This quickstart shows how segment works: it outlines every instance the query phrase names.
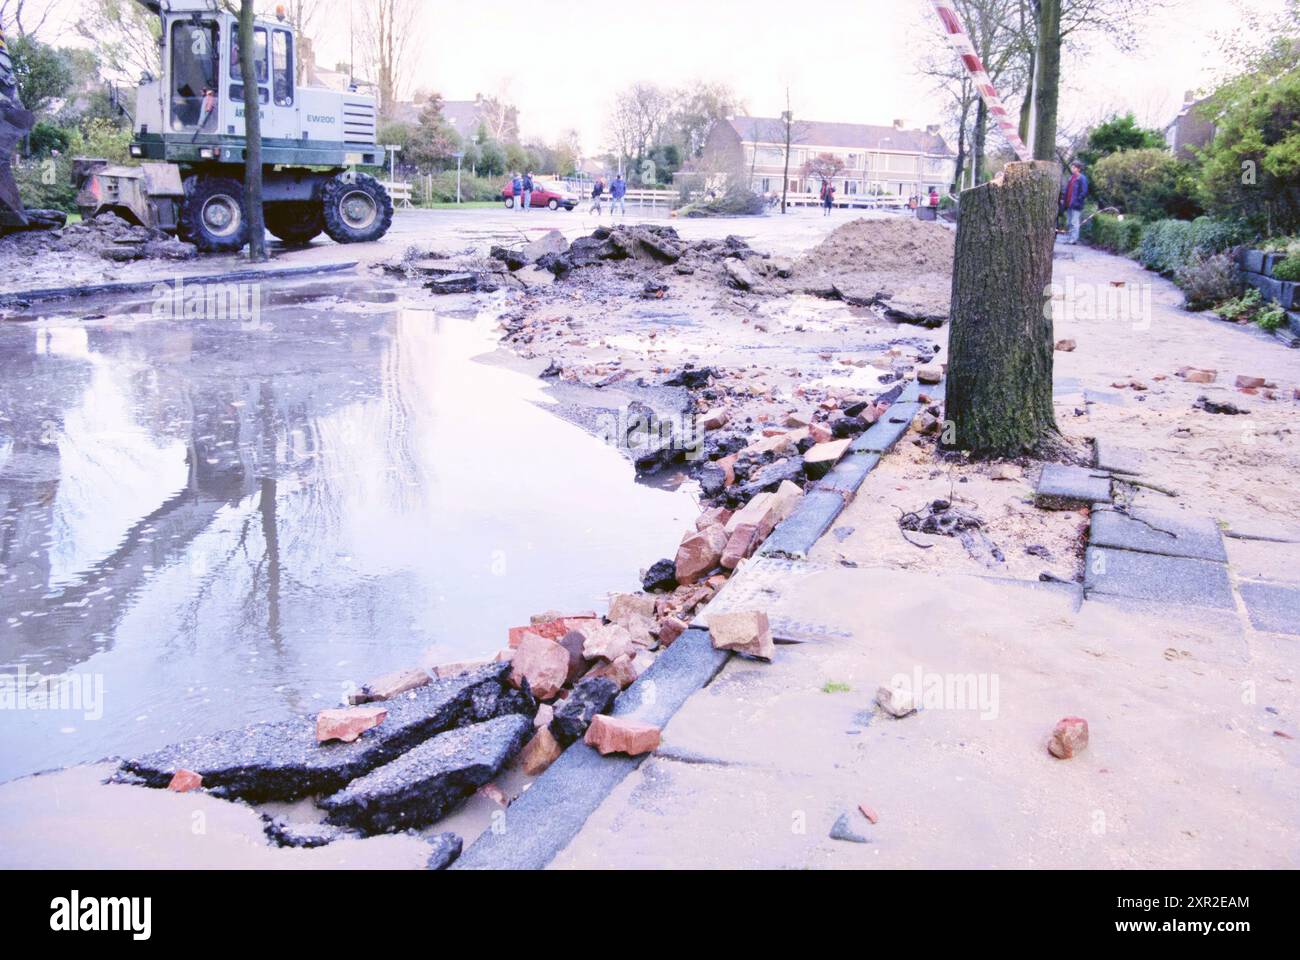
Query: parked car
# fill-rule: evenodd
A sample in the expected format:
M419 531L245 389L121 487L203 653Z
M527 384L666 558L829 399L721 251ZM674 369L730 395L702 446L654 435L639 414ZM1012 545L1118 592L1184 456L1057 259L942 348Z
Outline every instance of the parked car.
M557 184L535 181L535 187L531 196L530 208L544 207L554 210L562 208L571 212L580 203L576 195ZM513 192L513 184L508 182L502 190L501 197L507 209L514 209L516 204Z

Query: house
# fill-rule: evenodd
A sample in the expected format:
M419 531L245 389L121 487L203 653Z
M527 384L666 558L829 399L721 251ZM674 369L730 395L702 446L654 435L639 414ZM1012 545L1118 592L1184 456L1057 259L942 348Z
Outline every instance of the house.
M1197 99L1194 93L1189 91L1185 96L1183 107L1178 115L1164 130L1165 139L1169 149L1180 159L1189 160L1194 159L1198 150L1203 150L1213 141L1217 131L1215 122L1203 117L1199 108L1205 99Z
M464 142L468 143L481 134L504 143L517 143L519 139L517 110L512 106L478 95L475 99L466 101L442 100L442 116L448 127L459 135ZM416 99L410 102L399 102L394 105L390 119L399 122L414 125L418 122L428 100L417 95Z
M795 120L790 128L789 193L817 193L822 180L806 171L805 164L826 153L843 163L831 181L841 199L854 196L910 196L927 194L932 187L945 194L955 179L955 155L934 125L923 130L908 129L901 119L890 126ZM715 124L709 135L698 168L747 179L753 190L761 194L780 194L786 169L784 120L770 118L736 117Z

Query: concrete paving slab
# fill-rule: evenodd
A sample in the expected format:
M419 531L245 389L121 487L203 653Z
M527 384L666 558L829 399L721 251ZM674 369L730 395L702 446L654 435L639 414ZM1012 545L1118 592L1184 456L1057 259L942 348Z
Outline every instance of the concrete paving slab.
M1118 406L1125 405L1126 399L1122 394L1107 391L1085 390L1084 393L1085 403L1090 404L1102 404Z
M571 746L509 809L501 821L482 835L454 865L451 869L542 869L563 849L612 790L646 758L612 754L604 757L581 741ZM708 632L692 628L656 659L652 666L617 699L612 713L663 727L692 695L707 685L719 672L731 654L713 649Z
M1238 668L1248 661L1250 653L1245 625L1236 608L1215 608L1172 605L1168 603L1092 592L1079 610L1076 620L1081 630L1090 631L1094 624L1113 624L1117 621L1134 625L1128 628L1099 630L1090 648L1096 655L1118 659L1149 668L1170 662L1194 664L1222 664ZM1141 623L1164 624L1159 630L1144 630L1134 626ZM1187 629L1174 629L1174 623Z
M1133 509L1126 513L1108 508L1093 510L1090 538L1091 545L1177 557L1182 557L1226 563L1228 559L1219 526L1210 518L1159 512L1145 509Z
M891 407L884 417L856 439L851 447L852 453L888 453L909 430L912 421L920 412L922 408L921 404L913 402L898 402Z
M1085 558L1085 590L1090 594L1096 593L1198 607L1230 609L1236 606L1225 565L1205 560L1166 556L1100 547L1089 547Z
M1237 586L1245 603L1252 623L1258 630L1300 637L1300 588L1288 585L1254 582L1243 582Z
M1255 540L1227 539L1226 544L1228 561L1234 575L1240 579L1296 585L1300 585L1300 544Z
M774 557L760 557L745 564L696 618L694 624L707 630L710 615L715 613L760 610L767 612L775 641L789 643L822 641L834 638L844 639L853 636L853 624L849 621L806 606L798 600L805 584L822 579L832 568L808 562ZM859 578L853 582L865 585L866 580Z
M1284 543L1300 543L1300 525L1274 519L1253 521L1246 520L1228 521L1224 533L1226 537L1239 540Z
M1110 473L1138 475L1145 471L1147 458L1144 452L1136 448L1124 446L1099 438L1094 441L1094 466L1099 470Z
M844 508L846 498L839 493L823 489L813 489L802 498L790 517L780 524L761 549L760 556L799 559L806 557L813 546L832 525Z
M847 500L857 493L869 474L879 465L882 457L878 454L859 453L850 455L838 463L825 477L818 481L813 489L834 492Z
M1047 464L1043 469L1035 495L1035 504L1042 509L1061 510L1075 509L1097 503L1109 504L1113 501L1110 475L1102 471L1069 465Z

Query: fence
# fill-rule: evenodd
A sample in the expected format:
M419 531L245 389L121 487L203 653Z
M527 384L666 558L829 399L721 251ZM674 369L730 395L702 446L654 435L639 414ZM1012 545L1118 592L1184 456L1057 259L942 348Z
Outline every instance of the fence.
M381 183L393 201L395 207L404 208L413 208L413 185L408 182L396 182L386 181Z

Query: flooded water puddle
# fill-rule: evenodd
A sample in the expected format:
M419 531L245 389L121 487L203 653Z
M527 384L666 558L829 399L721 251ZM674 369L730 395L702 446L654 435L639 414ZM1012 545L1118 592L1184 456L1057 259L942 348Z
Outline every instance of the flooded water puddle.
M257 316L207 319L160 316L152 302L80 304L31 323L0 328L0 778L146 749L181 738L336 705L350 686L396 668L488 656L505 646L507 628L544 609L603 609L606 591L637 588L639 569L670 553L697 511L690 490L669 491L637 485L631 464L616 450L549 412L541 381L481 358L495 349L495 317L403 308L371 281L335 280L275 287Z

